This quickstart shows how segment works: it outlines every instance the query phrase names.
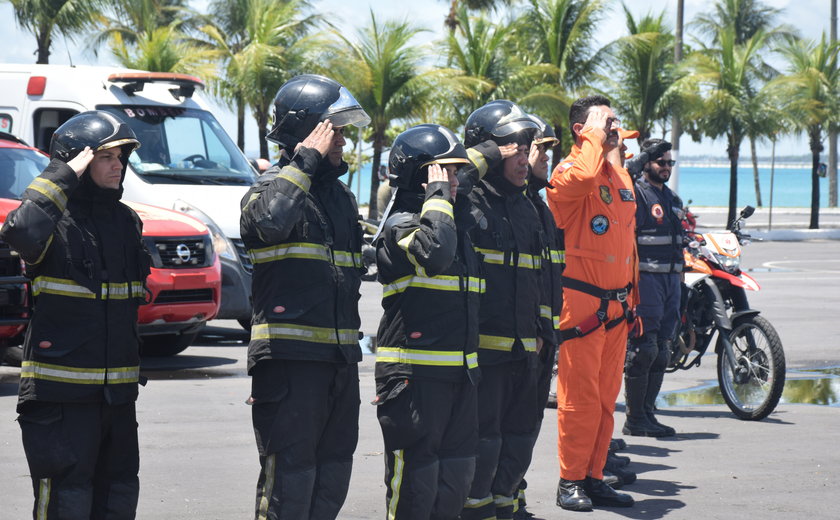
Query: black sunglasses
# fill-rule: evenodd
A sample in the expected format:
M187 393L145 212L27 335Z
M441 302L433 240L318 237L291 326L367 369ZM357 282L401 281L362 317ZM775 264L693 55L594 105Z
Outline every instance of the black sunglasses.
M672 167L676 164L676 160L667 160L659 159L661 160L651 161L655 163L660 167L665 167L666 165Z

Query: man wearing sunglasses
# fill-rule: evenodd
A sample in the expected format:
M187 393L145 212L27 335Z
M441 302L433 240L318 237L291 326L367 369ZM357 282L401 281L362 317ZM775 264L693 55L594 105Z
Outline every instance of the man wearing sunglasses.
M636 315L641 321L641 333L631 332L625 364L626 421L622 431L625 435L659 437L674 435L675 430L658 422L654 415L654 404L662 384L665 370L670 362L670 344L679 317L680 287L684 264L683 254L682 201L666 186L674 163L669 150L656 159L648 161L643 167L643 176L635 182L636 214L636 231L639 261L639 302L636 307ZM668 143L660 139L647 139L642 144L642 150L669 148Z

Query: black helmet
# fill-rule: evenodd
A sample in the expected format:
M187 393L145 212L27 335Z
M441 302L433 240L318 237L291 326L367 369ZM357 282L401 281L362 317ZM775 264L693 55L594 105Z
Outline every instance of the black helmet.
M125 165L131 152L140 147L140 143L132 129L115 115L104 111L87 111L74 116L58 128L53 135L50 144L50 158L68 162L81 152L88 146L94 152L116 147L123 147L123 160Z
M534 139L533 144L537 145L541 144L545 144L547 149L558 145L560 142L552 128L547 122L538 116L531 114L528 116L538 125L539 129Z
M272 128L265 140L273 142L288 150L292 150L310 134L321 120L329 119L334 127L354 126L363 127L370 123L370 118L346 88L332 79L318 75L301 75L293 78L280 87L274 100L272 112Z
M539 129L538 125L516 104L507 100L495 100L478 109L471 114L466 122L464 143L467 148L471 148L485 141L492 140L500 145L521 141L530 141Z
M422 183L427 182L428 174L424 168L432 164L469 164L470 161L465 148L459 141L455 134L445 127L434 124L421 124L407 130L398 135L392 144L389 160L389 176L391 187L412 191L422 191Z

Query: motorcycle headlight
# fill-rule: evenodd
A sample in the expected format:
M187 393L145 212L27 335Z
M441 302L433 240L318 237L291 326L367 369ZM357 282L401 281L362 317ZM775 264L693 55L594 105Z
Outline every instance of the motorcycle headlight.
M211 236L211 239L215 252L221 256L231 260L238 261L238 256L232 243L210 217L191 204L179 199L173 204L173 210L184 213L201 221L207 226Z
M727 256L722 254L714 253L714 256L718 264L727 272L731 274L735 273L739 270L740 262L740 256L736 257Z

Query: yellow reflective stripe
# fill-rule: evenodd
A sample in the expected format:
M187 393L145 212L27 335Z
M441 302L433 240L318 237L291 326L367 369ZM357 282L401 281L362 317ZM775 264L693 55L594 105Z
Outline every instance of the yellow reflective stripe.
M494 350L509 351L512 349L515 340L512 338L484 335L479 335L479 348Z
M479 499L469 498L464 506L466 508L474 509L475 508L479 508L483 506L487 505L493 502L493 498L492 494L484 498Z
M396 512L399 500L399 494L403 476L404 465L403 450L395 450L393 452L395 460L394 463L394 474L391 480L390 485L392 493L388 506L388 520L394 520L396 517Z
M494 495L494 503L497 508L501 508L513 505L514 501L513 496Z
M565 262L565 250L550 250L550 258L552 263L556 263L561 264Z
M312 259L330 261L330 257L325 247L322 245L310 243L286 243L280 245L257 249L247 251L253 264L264 263L292 258L303 259Z
M488 166L486 161L483 155L479 152L473 149L468 149L467 152L469 159L478 170L479 172L479 179L483 178L488 170Z
M343 251L339 251L333 250L334 264L340 267L353 267L361 265L361 253L354 253Z
M299 340L317 343L327 343L336 344L340 341L342 343L358 342L358 337L359 331L355 329L338 329L338 335L335 329L298 325L293 325L278 323L266 323L255 325L252 329L251 340L266 339L282 339Z
M504 254L502 251L489 249L475 248L475 251L484 255L484 262L494 264L504 265Z
M61 188L50 180L40 177L36 177L27 189L32 189L42 194L48 198L58 207L61 212L65 210L67 203L67 197Z
M527 254L520 254L518 257L518 267L522 268L535 269L540 269L541 265L541 257Z
M550 320L552 316L551 312L551 308L549 306L541 305L540 308L540 316L541 318L545 318Z
M416 229L398 241L398 246L405 251L410 262L415 266L415 270L418 276L426 276L425 270L417 261L414 255L409 251L409 247L415 235L419 231Z
M44 276L40 276L35 278L32 285L33 295L37 296L42 293L84 298L92 299L96 299L96 294L85 287L72 280L48 277Z
M475 352L467 354L465 356L466 363L469 369L470 369L478 367L478 354Z
M383 348L381 347L377 349L377 362L385 362L437 366L462 366L464 362L464 353L461 351L444 351L422 350L395 348Z
M53 239L53 235L51 235L48 239L45 247L38 259L31 263L29 264L32 265L36 265L40 263L44 258L50 246Z
M51 478L41 478L39 485L39 491L36 504L36 514L35 516L36 520L47 520L47 512L50 498Z
M128 383L135 383L139 381L139 366L133 367L124 367L104 369L69 367L31 361L23 361L21 369L21 378L31 378L78 384L104 384L106 379L106 372L108 382L113 384Z
M536 347L537 343L536 338L524 338L523 340L522 338L523 345L527 353L528 352L536 352Z
M102 283L102 298L119 299L127 299L129 296L129 284L127 283Z
M293 166L288 165L281 170L277 177L290 181L308 194L311 184L311 180L304 172Z
M555 330L559 330L560 322L560 317L559 315L555 315L552 319L553 319L553 326Z
M438 199L433 199L424 202L421 212L420 216L423 217L427 212L431 211L435 211L442 212L454 220L453 208L451 203L447 201Z
M266 457L264 470L265 478L261 496L259 508L257 514L258 520L266 520L270 500L273 493L274 479L274 470L276 454L273 454Z
M383 286L383 297L386 297L403 292L407 287L414 287L447 291L460 291L458 276L452 276L440 275L433 277L427 277L410 275L405 277L401 278L390 284Z
M143 286L143 282L131 282L132 297L137 297L145 299L146 297L146 292Z
M474 292L484 293L485 291L484 279L472 277L468 277L467 283L469 291Z

